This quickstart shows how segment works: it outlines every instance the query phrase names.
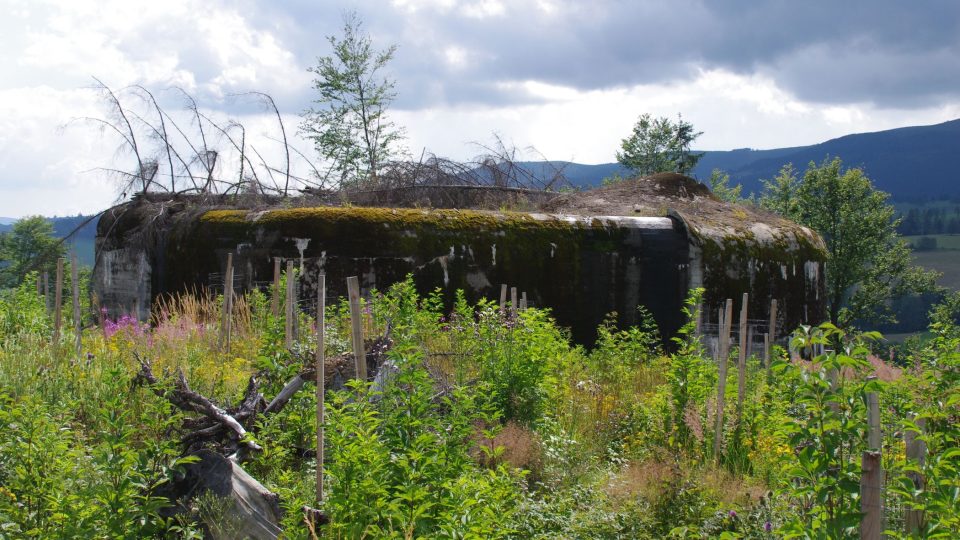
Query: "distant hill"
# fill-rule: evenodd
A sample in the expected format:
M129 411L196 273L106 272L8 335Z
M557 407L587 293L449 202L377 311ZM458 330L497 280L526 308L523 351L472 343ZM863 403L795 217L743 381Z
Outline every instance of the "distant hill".
M78 258L81 264L90 266L94 265L95 241L97 220L93 219L81 227L71 238L67 243L71 246L68 250L76 250ZM78 215L67 217L56 217L46 218L52 223L54 230L54 235L59 238L66 237L91 216ZM0 233L9 232L17 220L13 218L0 218Z
M705 182L714 168L719 168L730 174L733 183L743 183L745 194L762 190L761 179L771 179L785 163L792 163L801 173L810 161L821 162L828 156L841 158L846 166L858 166L864 169L878 188L891 194L894 200L909 201L960 196L960 174L953 160L960 150L960 119L934 125L909 127L869 133L852 134L809 146L763 150L741 149L726 151L707 151L692 175ZM599 185L604 178L622 170L618 163L587 165L571 163L565 168L568 178L576 185L586 187Z

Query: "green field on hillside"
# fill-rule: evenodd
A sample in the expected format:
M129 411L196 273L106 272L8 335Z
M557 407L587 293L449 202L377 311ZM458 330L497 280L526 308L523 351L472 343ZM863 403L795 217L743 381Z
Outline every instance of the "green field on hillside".
M936 242L936 248L927 250L915 250L913 254L914 261L921 266L941 272L943 275L938 282L941 285L955 290L960 289L960 235L950 234L942 234L938 235L910 236L902 237L915 247L921 246L926 238L926 244L930 245L931 240Z
M932 234L928 235L904 236L903 238L909 242L915 249L918 248L923 251L922 247L924 242L928 243L935 242L936 244L935 250L960 250L960 234Z
M926 268L936 270L942 273L942 277L938 280L938 284L954 290L960 290L960 250L938 250L934 251L914 252L913 256L915 263Z

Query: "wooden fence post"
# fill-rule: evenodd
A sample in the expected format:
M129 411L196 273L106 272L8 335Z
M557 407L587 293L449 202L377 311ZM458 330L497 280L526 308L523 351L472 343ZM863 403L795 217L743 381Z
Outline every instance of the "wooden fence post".
M525 311L527 308L527 295L526 291L522 291L519 306L521 311Z
M763 359L763 363L769 374L771 362L772 364L772 358L770 344L770 333L763 333L763 346L764 352Z
M718 388L716 418L714 449L714 457L719 459L722 442L724 422L724 410L726 386L727 364L729 353L729 336L732 324L732 314L733 304L732 299L727 299L720 326L720 334L718 337Z
M863 515L861 522L860 539L865 540L880 540L882 529L882 491L881 487L883 473L881 463L881 451L863 451L862 458L861 495L861 511Z
M82 330L81 319L80 296L79 269L77 254L73 253L71 259L71 274L72 314L74 326L75 340L75 351L78 359L82 351Z
M317 347L315 356L316 370L316 394L317 404L316 409L317 421L316 476L316 498L319 507L323 501L323 483L324 443L325 383L325 352L324 348L325 338L325 273L321 271L318 277L317 315L316 319L317 331Z
M53 344L55 347L59 345L62 320L62 301L64 262L62 257L57 260L54 304L54 329Z
M882 436L880 428L879 401L876 392L867 392L866 397L868 420L868 448L862 455L861 492L861 511L863 515L861 523L861 540L880 540L882 531L882 488L883 472L881 459L882 455Z
M725 308L721 306L718 310L717 337L716 346L714 350L714 354L715 358L719 366L720 350L722 341L722 337L723 329L725 324L724 319L724 314Z
M777 338L777 320L778 302L776 298L772 298L770 304L769 322L768 331L770 336L769 340L772 347Z
M296 284L294 274L294 261L288 260L286 264L286 286L285 309L285 347L290 350L293 345L293 336L294 328Z
M358 277L352 276L347 278L348 295L351 315L352 337L357 377L365 383L367 379L367 368L363 340L362 321L362 317L360 305L360 291Z
M868 449L878 451L882 450L882 437L880 421L879 399L876 392L868 392L866 395L866 400L868 420ZM867 378L868 381L876 378L872 376Z
M766 363L768 370L768 380L770 375L769 370L770 365L772 362L772 350L777 338L777 317L778 303L777 299L772 298L770 302L770 307L768 329L768 336L765 347Z
M279 313L281 264L281 257L274 257L272 296L271 305L271 312L274 317L278 317Z
M739 342L738 359L738 399L737 406L738 418L742 415L743 405L745 397L746 387L746 365L747 343L747 332L748 298L748 293L743 293L739 324L739 333L738 338Z
M233 278L234 274L233 261L233 253L227 253L226 268L223 285L224 288L223 299L221 329L220 342L223 349L229 352L231 344L231 337L234 293L233 288Z
M48 314L51 308L50 295L50 289L49 276L47 271L43 271L43 292L45 309Z
M922 470L925 463L926 451L926 442L918 437L918 433L909 429L904 431L904 436L907 460L914 463ZM924 511L907 508L904 513L905 531L908 535L916 534L922 528L924 521ZM925 480L921 473L910 472L906 474L912 481L915 489L921 490L925 488ZM925 419L921 418L915 421L921 436L925 429Z
M508 288L507 284L501 284L500 299L499 303L501 315L506 315L506 310L507 294Z
M510 298L510 313L511 317L516 318L517 314L518 306L518 292L516 287L511 287L510 290L511 295Z

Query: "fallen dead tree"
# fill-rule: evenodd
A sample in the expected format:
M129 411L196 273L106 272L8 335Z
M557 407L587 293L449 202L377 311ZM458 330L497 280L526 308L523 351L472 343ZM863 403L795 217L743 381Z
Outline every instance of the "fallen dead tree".
M157 395L169 401L180 410L201 416L187 418L182 425L184 454L189 455L203 448L212 449L225 456L234 456L239 461L243 461L245 452L260 450L252 432L256 416L278 413L305 384L315 382L316 368L307 360L303 362L304 367L284 385L280 392L268 402L260 391L260 381L266 374L260 373L251 376L241 401L235 406L222 407L190 388L183 373L179 370L171 377L173 385L166 385L154 374L151 360L137 357L140 369L134 383L146 385ZM353 354L348 352L325 359L326 390L342 390L347 381L357 376ZM367 370L374 380L385 362L392 342L388 336L366 341L365 345Z
M136 355L140 368L133 384L143 385L181 410L192 415L181 424L183 455L197 458L163 494L174 503L173 513L187 511L191 499L209 492L224 500L223 519L235 525L225 531L212 524L205 524L211 538L233 538L239 531L244 538L268 539L277 538L280 533L279 522L281 515L278 497L246 472L240 465L250 453L263 449L256 442L256 417L277 414L305 384L316 380L316 368L306 360L303 369L288 381L274 398L267 402L260 390L260 382L266 373L251 376L241 401L235 406L222 407L191 388L181 370L161 380L154 372L151 361ZM375 387L382 386L392 370L386 356L393 342L387 336L365 342L367 370ZM356 366L352 352L327 358L324 364L325 388L332 390L343 389L347 380L355 377Z
M248 538L256 540L271 540L279 537L282 531L279 526L282 514L278 496L267 489L235 462L210 449L201 449L193 455L197 460L185 465L178 477L168 485L162 494L178 503L171 513L185 512L190 499L205 494L213 494L219 502L215 514L204 519L205 537L217 540L231 540L237 538Z

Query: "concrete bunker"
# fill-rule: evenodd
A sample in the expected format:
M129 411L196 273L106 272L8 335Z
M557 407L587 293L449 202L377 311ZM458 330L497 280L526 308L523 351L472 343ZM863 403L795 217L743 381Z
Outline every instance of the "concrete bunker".
M620 325L637 324L640 304L650 311L665 337L673 335L682 323L681 308L690 287L706 287L705 322L724 299L751 292L750 319L766 317L770 298L777 298L781 305L780 328L790 328L802 322L819 322L824 312L823 265L826 256L821 239L812 231L772 215L718 201L707 188L684 176L665 174L622 182L595 190L551 197L534 211L524 212L430 208L387 208L356 206L307 206L292 208L255 205L246 209L221 203L203 205L190 198L139 200L110 209L99 221L95 283L98 299L112 317L127 312L146 320L152 301L160 295L221 286L227 253L234 253L236 291L268 286L273 276L273 258L293 259L304 270L300 295L315 298L314 279L318 268L325 269L330 296L345 295L345 277L358 274L363 290L383 289L411 273L420 292L441 288L449 299L455 290L463 289L469 299L498 298L502 282L526 291L531 306L550 307L559 324L570 328L576 342L591 343L597 326L609 312L617 312Z

